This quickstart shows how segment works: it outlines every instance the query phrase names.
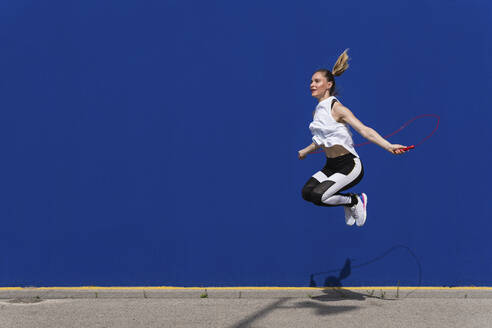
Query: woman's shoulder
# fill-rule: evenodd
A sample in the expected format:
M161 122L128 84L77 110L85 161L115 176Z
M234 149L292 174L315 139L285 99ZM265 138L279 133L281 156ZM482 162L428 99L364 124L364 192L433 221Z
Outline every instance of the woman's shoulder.
M333 105L331 113L336 122L342 123L344 123L340 120L343 115L345 110L348 109L340 102L338 101Z
M335 100L332 107L333 110L342 108L343 107L345 106L340 102L341 101L335 98L336 102Z
M333 105L332 108L336 105L340 105L342 104L340 99L335 96L332 96L332 101L331 101Z

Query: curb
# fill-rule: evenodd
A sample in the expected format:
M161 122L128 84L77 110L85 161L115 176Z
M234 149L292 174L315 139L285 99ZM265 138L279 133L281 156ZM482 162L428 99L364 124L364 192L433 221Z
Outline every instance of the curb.
M87 299L124 299L137 298L141 299L148 298L177 298L181 299L200 298L224 298L228 299L239 298L253 299L264 298L308 298L322 300L332 300L355 299L363 300L367 298L390 299L419 298L492 298L492 287L454 287L450 288L430 287L336 287L317 288L248 287L191 287L187 288L173 287L49 287L5 288L0 288L0 299Z

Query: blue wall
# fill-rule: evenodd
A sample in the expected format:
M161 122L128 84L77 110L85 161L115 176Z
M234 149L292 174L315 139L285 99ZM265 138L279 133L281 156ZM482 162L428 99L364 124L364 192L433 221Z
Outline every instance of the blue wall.
M492 6L490 1L267 1L15 1L0 1L0 138L2 153L0 181L2 231L0 241L0 286L161 285L188 286L322 286L331 275L346 285L492 285L490 187L491 141L487 135L492 117L490 92L492 85ZM324 67L330 69L345 47L352 57L350 69L337 80L341 100L366 124L386 135L414 116L434 112L442 118L438 132L424 144L404 156L394 156L373 144L358 149L367 174L354 191L369 194L368 221L363 228L345 226L342 208L320 208L301 200L300 191L307 178L324 165L323 154L312 155L304 161L297 160L297 151L311 142L308 128L316 102L309 94L309 81L314 70ZM420 119L390 140L402 144L416 143L434 129L435 119ZM349 262L351 271L342 277L336 272Z

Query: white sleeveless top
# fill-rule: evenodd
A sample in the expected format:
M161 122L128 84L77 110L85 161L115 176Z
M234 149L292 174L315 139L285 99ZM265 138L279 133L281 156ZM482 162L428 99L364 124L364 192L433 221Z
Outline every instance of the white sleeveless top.
M331 104L334 99L338 100L336 97L332 96L318 103L315 110L313 120L309 127L313 135L312 141L318 146L322 145L326 147L330 147L334 145L341 145L357 157L359 157L356 151L355 151L351 133L348 124L336 122L331 113Z

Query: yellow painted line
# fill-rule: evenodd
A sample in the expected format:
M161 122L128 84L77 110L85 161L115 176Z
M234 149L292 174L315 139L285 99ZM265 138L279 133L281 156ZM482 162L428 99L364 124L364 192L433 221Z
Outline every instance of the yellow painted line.
M205 290L256 290L277 291L300 290L315 290L338 289L361 290L370 290L374 289L381 290L391 290L395 289L404 290L427 290L440 291L463 290L492 291L492 287L464 287L433 287L429 286L427 287L377 286L355 287L181 287L163 286L133 287L129 286L121 287L108 287L86 286L82 286L80 287L0 287L0 291L26 290L30 290L34 289L39 290L143 290Z

